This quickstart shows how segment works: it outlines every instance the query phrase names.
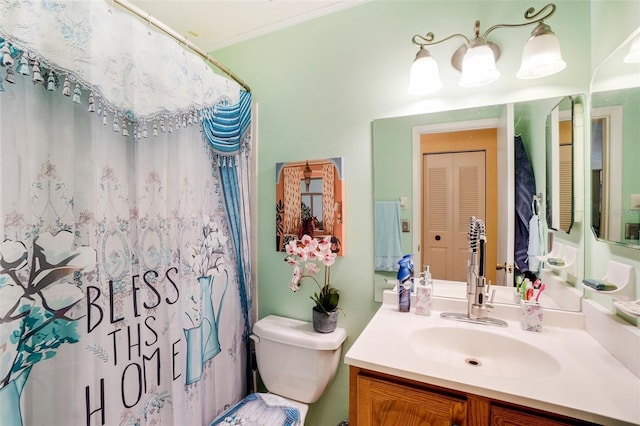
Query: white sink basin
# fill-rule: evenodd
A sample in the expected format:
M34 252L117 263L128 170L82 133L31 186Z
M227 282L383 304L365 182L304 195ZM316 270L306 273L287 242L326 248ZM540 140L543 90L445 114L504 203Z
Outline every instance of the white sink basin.
M488 331L480 326L472 328L446 327L436 326L414 331L409 337L411 347L419 354L425 357L425 362L437 362L455 368L467 370L471 374L482 374L510 379L541 379L556 375L560 370L560 365L553 357L546 352L530 344L509 336Z

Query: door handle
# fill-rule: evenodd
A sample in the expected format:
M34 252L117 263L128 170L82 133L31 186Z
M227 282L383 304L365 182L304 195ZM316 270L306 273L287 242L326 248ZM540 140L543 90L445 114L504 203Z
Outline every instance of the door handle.
M508 264L505 262L506 263L496 265L496 270L504 270L508 272L509 273L513 272L513 266L512 264Z

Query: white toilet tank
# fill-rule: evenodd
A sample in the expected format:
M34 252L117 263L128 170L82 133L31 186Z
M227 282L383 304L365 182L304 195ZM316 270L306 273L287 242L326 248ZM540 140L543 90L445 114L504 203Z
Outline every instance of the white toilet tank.
M283 397L305 403L312 403L318 400L337 370L341 355L341 346L346 338L345 329L337 328L333 333L317 333L310 322L270 315L254 323L252 339L255 343L256 355L259 373L268 391Z

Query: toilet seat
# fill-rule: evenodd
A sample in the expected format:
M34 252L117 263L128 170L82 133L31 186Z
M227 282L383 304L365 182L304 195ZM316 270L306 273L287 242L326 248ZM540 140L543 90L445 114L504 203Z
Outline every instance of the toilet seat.
M309 407L305 404L287 399L275 394L267 393L252 393L216 418L209 426L214 426L218 425L223 426L239 425L250 426L302 426Z

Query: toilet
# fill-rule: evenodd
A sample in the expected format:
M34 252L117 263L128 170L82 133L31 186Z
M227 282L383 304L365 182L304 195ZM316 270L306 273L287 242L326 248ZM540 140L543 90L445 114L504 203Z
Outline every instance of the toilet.
M312 323L273 315L269 315L255 323L251 337L254 342L259 373L268 393L253 393L220 415L210 426L219 425L259 425L272 426L283 425L292 426L303 425L308 409L308 405L318 400L335 374L340 361L342 344L346 338L345 329L337 328L333 333L319 333L313 330Z

